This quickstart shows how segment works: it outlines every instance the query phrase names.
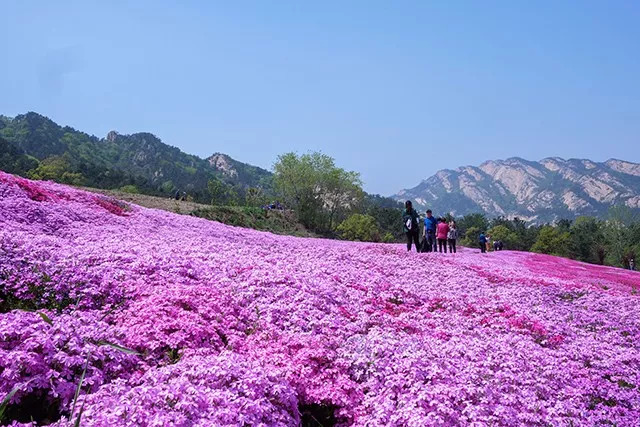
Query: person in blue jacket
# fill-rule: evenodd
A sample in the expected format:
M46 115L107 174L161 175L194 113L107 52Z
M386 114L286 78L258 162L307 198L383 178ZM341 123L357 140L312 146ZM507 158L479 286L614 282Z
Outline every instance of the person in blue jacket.
M432 211L430 209L426 211L426 216L424 220L423 241L423 250L426 250L428 252L435 251L437 243L436 239L437 219L432 215Z
M485 253L486 251L486 245L487 239L484 233L485 232L481 232L479 236L479 240L478 241L481 251L481 253Z

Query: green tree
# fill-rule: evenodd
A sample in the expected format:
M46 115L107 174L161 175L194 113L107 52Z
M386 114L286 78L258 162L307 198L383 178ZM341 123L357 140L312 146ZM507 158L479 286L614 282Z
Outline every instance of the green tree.
M375 218L380 227L381 233L389 239L385 240L383 237L383 241L389 242L394 241L400 241L404 239L401 217L402 211L402 203L395 200L377 195L365 195L362 205L359 211Z
M515 228L515 233L519 236L518 243L519 247L513 248L519 250L530 251L537 239L542 226L531 226L527 227L525 226Z
M60 178L59 182L63 183L76 186L81 186L86 185L86 180L84 176L80 173L76 172L64 172Z
M380 231L375 219L372 216L360 214L352 214L337 227L337 231L341 238L348 240L366 241L379 242L381 239Z
M164 194L168 194L173 195L172 193L177 189L171 180L167 181L163 182L161 186L161 190Z
M598 249L604 242L604 236L602 230L602 224L597 219L592 217L580 216L572 223L569 230L571 238L570 249L571 253L571 257L585 262L596 263L601 263L598 254Z
M563 232L552 226L547 225L542 227L539 233L538 238L532 247L532 251L540 253L562 256L567 256L569 252L571 238L569 232Z
M508 248L516 250L522 250L529 251L537 239L539 227L535 226L527 226L527 223L523 220L517 217L510 219L500 216L490 220L490 226L491 228L499 226L503 226L515 234L515 236L510 236L511 240L508 244ZM493 239L493 233L489 233L491 236Z
M56 155L48 157L40 162L39 165L28 173L29 178L40 180L50 180L77 186L85 185L86 181L82 174L74 171L67 155L59 156Z
M211 197L211 205L224 205L227 199L228 195L228 186L218 178L214 178L209 180L207 186L209 193Z
M35 169L38 165L38 161L34 158L27 155L20 149L2 138L0 138L0 170L13 174L26 175L30 170Z
M247 206L254 207L260 207L265 205L267 201L264 191L260 188L256 187L251 187L246 190L245 196L245 202Z
M605 238L608 249L606 259L608 264L616 266L626 266L630 253L633 249L634 242L632 240L634 226L639 220L638 213L627 206L621 205L617 205L610 208L608 218L604 227Z
M568 219L559 219L556 223L556 229L557 227L560 232L565 232L570 230L572 224L572 220Z
M629 232L631 245L627 255L628 256L627 263L630 258L635 258L636 265L640 260L637 258L640 257L640 221L637 221L630 227ZM638 267L636 266L636 270Z
M464 236L461 240L461 244L468 247L477 247L479 239L479 236L482 231L479 227L473 226L467 228L464 234Z
M455 222L459 230L459 234L466 237L467 235L467 231L471 228L475 228L474 237L473 244L477 243L477 237L482 231L486 231L489 227L489 223L485 215L480 213L472 213L464 216Z
M356 208L363 197L362 184L358 173L344 170L335 166L333 159L325 155L319 175L321 178L320 184L322 193L321 197L324 209L328 212L328 229L333 231L336 223L348 213Z
M490 235L493 241L500 240L503 242L507 249L514 249L518 247L518 241L519 239L517 234L504 225L497 225L488 230L488 235Z
M361 182L358 174L354 172L349 172L335 166L334 160L330 157L321 153L315 152L307 154L299 155L292 153L287 153L280 156L274 165L274 175L273 182L276 190L286 205L294 209L303 224L308 228L322 232L329 232L334 231L335 225L345 218L348 213L353 211L359 206L364 194L361 188Z
M225 197L226 204L230 206L240 206L246 204L246 199L243 198L243 195L240 190L232 186L228 186Z

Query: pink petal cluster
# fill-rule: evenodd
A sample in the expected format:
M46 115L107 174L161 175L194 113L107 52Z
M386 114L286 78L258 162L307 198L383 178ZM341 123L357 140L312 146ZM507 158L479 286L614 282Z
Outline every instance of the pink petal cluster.
M505 425L528 424L574 425L608 423L633 426L640 417L640 274L547 256L507 251L482 255L466 248L453 255L407 253L404 246L296 238L237 228L197 218L142 208L49 182L33 182L0 172L0 306L23 307L0 313L0 397L22 385L11 401L14 408L35 396L59 410L59 425L67 425L74 393L87 358L89 362L79 402L84 402L83 425L298 425L309 407L332 409L335 422L346 425ZM104 342L135 350L138 354L127 354Z

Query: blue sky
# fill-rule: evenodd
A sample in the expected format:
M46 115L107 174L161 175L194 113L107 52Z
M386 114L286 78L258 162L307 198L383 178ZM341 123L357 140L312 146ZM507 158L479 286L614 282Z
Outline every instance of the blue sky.
M90 1L3 1L0 33L0 114L11 115L37 110L60 123L101 136L114 129L122 133L148 131L184 151L205 157L217 151L269 169L280 152L319 150L333 156L341 167L361 172L366 190L387 195L414 185L440 169L514 156L535 160L550 156L589 158L600 162L612 157L640 162L640 2L634 1L386 1L248 2Z

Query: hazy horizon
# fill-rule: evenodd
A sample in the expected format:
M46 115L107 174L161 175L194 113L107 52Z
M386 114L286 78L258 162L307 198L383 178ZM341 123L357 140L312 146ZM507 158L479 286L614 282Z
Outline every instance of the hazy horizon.
M163 2L105 3L36 1L3 5L6 24L0 29L5 63L0 69L0 114L12 116L34 110L59 123L103 138L111 129L122 133L151 132L168 144L205 159L216 151L269 170L279 153L321 151L334 157L339 167L360 172L367 191L387 195L414 186L437 171L513 157L536 161L547 157L582 158L598 162L613 158L640 163L640 57L635 52L640 35L640 4L633 2L577 2L522 4L495 2L446 4L413 2L392 5L379 2L300 4L291 2L230 4L193 1L178 5Z

